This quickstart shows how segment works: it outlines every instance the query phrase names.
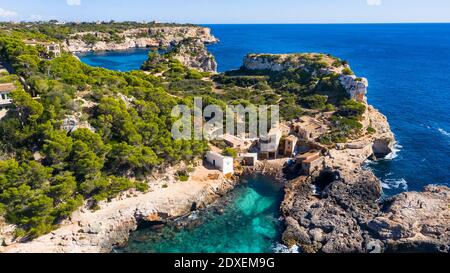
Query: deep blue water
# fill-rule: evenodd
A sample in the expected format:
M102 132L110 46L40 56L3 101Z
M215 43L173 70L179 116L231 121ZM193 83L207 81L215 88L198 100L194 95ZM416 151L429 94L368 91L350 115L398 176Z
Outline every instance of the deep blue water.
M214 35L221 39L220 43L208 47L218 60L220 71L239 68L246 53L275 53L316 52L329 53L349 61L357 75L368 78L370 83L368 101L387 116L401 148L394 159L368 164L383 181L386 194L392 194L405 190L421 190L426 184L449 184L450 152L450 24L361 24L359 25L209 25ZM98 54L88 54L80 59L89 64L124 71L139 68L146 58L146 50L133 50L133 52L113 52Z
M77 55L80 59L80 60L89 65L96 67L101 67L113 70L119 71L126 72L134 70L139 70L142 64L147 60L149 49L138 48L132 49L120 51L89 52L85 53L78 53Z

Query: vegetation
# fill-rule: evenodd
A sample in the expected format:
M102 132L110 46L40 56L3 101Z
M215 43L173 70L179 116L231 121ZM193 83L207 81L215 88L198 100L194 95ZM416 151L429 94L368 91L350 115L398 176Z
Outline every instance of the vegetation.
M222 155L231 157L236 158L238 155L237 151L235 149L228 147L223 150Z
M204 106L215 104L225 109L225 105L279 105L282 117L288 121L307 113L316 113L322 111L333 111L333 131L320 139L324 143L334 143L359 134L362 128L360 120L366 108L363 104L350 100L339 82L337 74L312 73L330 65L330 59L318 54L297 55L310 69L294 68L283 71L249 71L243 68L214 76L187 68L174 58L174 51L159 52L153 50L141 68L147 72L137 71L124 73L91 67L82 63L70 54L63 53L61 57L51 59L42 47L26 45L23 40L60 41L76 33L94 31L106 33L108 38L94 34L86 34L79 38L88 43L106 39L119 42L122 38L119 33L131 28L146 27L150 24L108 22L99 25L91 23L57 25L53 22L26 25L0 23L0 60L12 67L15 75L2 75L0 82L15 82L18 88L11 95L15 106L0 123L0 214L9 222L18 225L17 235L32 238L49 232L63 219L67 217L87 200L94 202L92 208L97 208L100 201L112 199L120 193L133 188L144 192L148 190L147 178L152 172L183 161L190 162L203 155L208 149L208 143L204 141L173 140L170 130L177 119L171 116L172 108L179 103L193 107L192 97L202 96ZM237 151L228 147L222 142L216 142L225 156L237 157ZM66 127L68 116L77 118L81 126L76 131ZM185 169L176 174L180 181L188 181L191 170ZM344 61L333 59L333 66L345 65ZM23 82L19 84L19 77L23 78Z
M21 87L12 93L15 107L8 116L0 121L0 144L1 154L10 155L12 159L0 161L0 210L7 220L18 225L18 235L34 237L48 232L63 219L82 204L84 200L91 199L96 202L112 198L122 191L132 188L145 191L149 188L143 181L154 170L183 160L189 161L203 154L208 148L204 141L179 141L172 139L170 129L175 120L170 115L173 106L184 101L168 94L157 77L147 75L142 72L121 73L85 65L69 54L50 60L41 58L37 48L26 45L14 35L0 34L0 58L12 65L17 75L23 77L30 88L28 93ZM95 128L95 132L87 129L79 129L70 133L63 129L62 124L67 115L78 115ZM186 77L197 78L196 74L191 72L178 64L174 65L174 70L178 67L186 71ZM90 107L83 106L83 101L91 101ZM39 99L32 98L31 94L39 95Z

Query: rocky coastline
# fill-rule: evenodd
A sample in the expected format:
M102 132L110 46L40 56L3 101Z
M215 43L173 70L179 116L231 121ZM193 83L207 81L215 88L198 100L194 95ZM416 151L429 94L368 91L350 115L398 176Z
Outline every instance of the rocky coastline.
M280 209L287 225L281 240L290 248L296 246L303 252L313 253L382 252L407 252L411 251L450 252L450 189L443 186L427 186L423 192L406 192L383 201L381 183L372 172L362 167L367 160L383 158L394 151L395 139L386 117L367 103L366 95L368 84L366 79L342 73L349 65L331 67L332 58L326 60L328 67L315 70L299 60L308 60L316 55L259 55L251 54L244 59L245 69L278 71L291 68L307 69L314 74L322 73L327 74L338 73L340 81L350 97L365 104L366 108L361 121L363 131L374 130L346 143L336 143L326 149L320 172L311 175L285 180L283 170L288 160L263 161L253 168L246 169L247 173L262 173L286 182L285 197ZM130 231L136 230L141 221L157 222L185 215L212 202L235 187L237 180L229 180L216 170L217 179L210 179L204 167L198 167L187 183L172 183L168 188L161 185L174 178L176 169L152 180L154 184L160 186L147 193L128 192L108 203L103 203L96 212L83 208L75 213L55 231L27 243L4 241L5 247L0 247L0 252L65 252L88 253L108 252L127 241ZM187 36L196 36L194 47L200 46L205 51L204 44L216 41L206 28L182 29L172 27L164 30L142 30L153 33L164 33L163 38L148 38L157 40L136 40L145 38L129 38L133 42L111 46L105 43L89 46L76 40L66 43L70 52L123 49L139 46L169 46L186 40ZM201 62L208 68L202 71L214 71L216 66L210 59L200 60L191 55L196 63ZM192 59L181 57L184 64L191 63ZM189 44L186 52L180 51L183 57L191 51Z
M3 246L0 246L0 252L9 253L109 253L116 247L125 244L129 237L130 232L136 230L141 222L162 222L186 215L195 210L207 206L234 188L238 180L224 177L219 171L210 171L199 165L192 174L190 180L186 182L175 181L176 168L169 168L164 174L160 174L152 179L153 188L147 193L139 193L135 191L127 192L110 202L102 202L98 210L92 211L86 208L82 208L77 211L57 229L48 234L29 242L13 242L10 237L4 238ZM214 180L209 178L215 176ZM5 231L10 230L5 227Z
M108 33L96 32L85 32L73 34L70 38L67 39L63 45L64 49L69 52L76 53L100 51L106 51L125 50L133 48L166 48L174 44L177 44L183 40L191 38L195 38L205 44L214 43L218 42L218 39L213 36L209 28L196 26L152 26L154 27L131 29L118 34L121 40L119 41L110 41L112 36ZM89 36L97 37L95 41L87 41L84 37Z

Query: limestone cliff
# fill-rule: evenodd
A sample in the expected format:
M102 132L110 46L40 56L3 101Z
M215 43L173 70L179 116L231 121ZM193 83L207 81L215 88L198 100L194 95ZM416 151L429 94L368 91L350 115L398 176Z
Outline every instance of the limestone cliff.
M335 73L339 75L339 81L352 99L363 102L367 93L368 81L364 78L359 78L354 75L348 75L352 73L347 63L329 55L314 53L304 53L302 54L248 54L244 59L244 63L243 68L250 70L267 70L277 72L292 69L298 69L306 71L310 73L314 76L326 76Z
M267 70L278 72L289 69L305 70L314 75L327 75L337 72L339 81L350 97L365 104L366 108L361 120L362 132L366 132L350 139L345 143L336 143L330 146L324 156L322 171L312 176L301 176L293 180L287 181L285 198L281 207L286 223L286 229L283 235L283 242L290 247L297 245L304 252L322 252L331 253L354 252L387 252L391 251L410 252L450 252L450 188L429 186L422 193L412 192L404 193L380 203L382 195L381 183L370 170L364 169L363 164L369 159L383 158L394 151L395 139L386 117L368 103L366 97L368 81L349 74L349 66L345 64L339 65L329 65L334 61L327 56L312 54L277 55L265 54L251 54L244 61L244 68L251 70Z
M202 72L217 72L217 63L214 57L207 49L204 43L199 39L185 39L174 46L173 53L173 57L181 62L184 66L198 70Z
M189 38L195 38L204 43L214 43L218 41L211 33L209 28L194 26L154 26L147 28L130 29L122 32L113 37L112 34L100 32L83 32L74 34L65 41L64 47L67 51L72 52L108 51L119 50L124 50L132 48L157 47L168 47L174 43L178 43L183 40Z

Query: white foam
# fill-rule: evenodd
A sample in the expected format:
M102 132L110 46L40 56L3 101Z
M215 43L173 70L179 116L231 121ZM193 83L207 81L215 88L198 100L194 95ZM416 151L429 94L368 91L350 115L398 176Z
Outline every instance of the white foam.
M398 153L400 152L403 147L402 145L401 147L401 145L397 143L394 147L392 152L385 157L384 159L388 160L392 160L398 157Z
M443 135L447 137L450 137L450 133L441 128L438 128L438 131Z
M382 188L387 189L397 189L401 188L402 190L407 191L408 189L408 185L406 180L402 178L400 179L385 179L381 182Z
M288 248L287 246L280 243L276 243L273 248L274 253L300 253L300 248L296 245L292 246L294 247Z

